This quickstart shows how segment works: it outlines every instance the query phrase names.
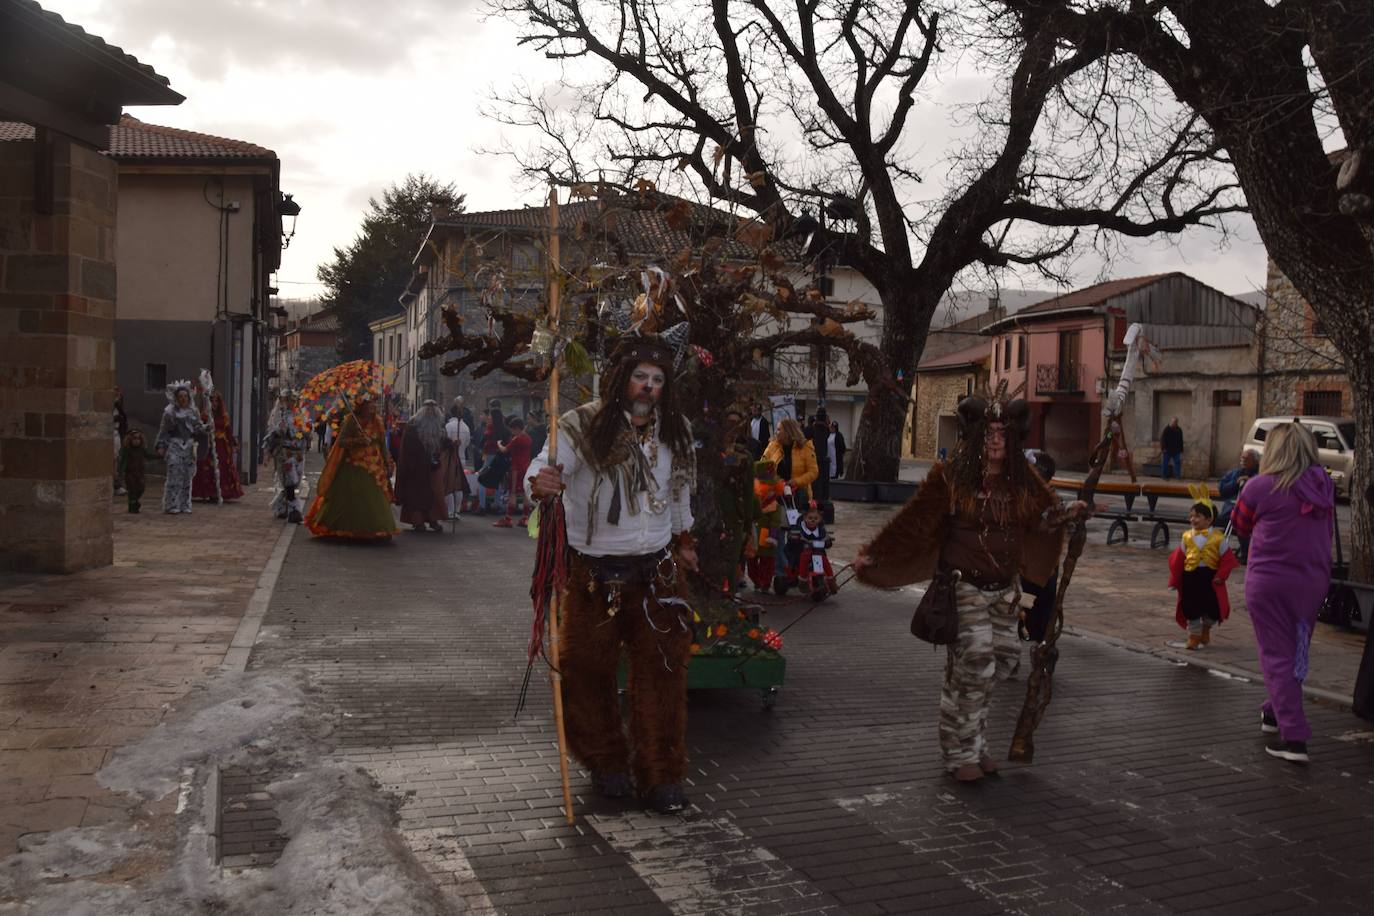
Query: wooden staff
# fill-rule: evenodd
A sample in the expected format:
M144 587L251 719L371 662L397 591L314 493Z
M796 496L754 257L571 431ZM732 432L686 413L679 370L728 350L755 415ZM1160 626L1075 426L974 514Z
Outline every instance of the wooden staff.
M548 642L551 665L550 675L552 688L561 782L567 823L571 826L575 821L570 785L559 649L560 596L556 588L550 599L548 624L549 630ZM549 322L551 331L556 331L560 318L561 275L559 263L560 249L558 230L558 200L556 187L551 187L549 196L550 236L547 254L550 266L549 303ZM556 466L558 437L559 397L559 373L557 346L550 355L554 360L549 378L549 395L545 405L549 424L548 439L548 467Z

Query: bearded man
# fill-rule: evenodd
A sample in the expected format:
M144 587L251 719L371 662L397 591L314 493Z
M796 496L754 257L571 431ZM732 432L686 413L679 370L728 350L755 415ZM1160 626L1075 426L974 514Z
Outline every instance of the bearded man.
M685 571L697 569L690 500L695 481L694 445L690 427L674 402L672 385L673 353L658 339L636 337L621 343L601 384L601 397L563 415L558 422L560 447L556 464L550 466L547 446L529 467L528 490L536 500L563 492L570 557L568 582L561 600L560 655L568 741L572 754L591 771L594 786L604 797L623 797L635 789L648 808L667 815L686 806L681 784L686 770L686 679L692 632ZM623 644L628 661L630 742L622 732L616 677Z
M274 462L276 487L271 506L274 516L298 525L303 519L304 501L298 493L303 481L304 454L309 447L309 434L304 418L298 417L297 408L298 397L294 392L284 389L279 394L277 403L269 417L263 445L264 454Z
M393 501L401 507L400 520L419 533L427 527L434 532L442 531L442 521L448 517L446 495L453 444L446 433L444 417L435 400L426 400L418 411L405 425L399 452Z

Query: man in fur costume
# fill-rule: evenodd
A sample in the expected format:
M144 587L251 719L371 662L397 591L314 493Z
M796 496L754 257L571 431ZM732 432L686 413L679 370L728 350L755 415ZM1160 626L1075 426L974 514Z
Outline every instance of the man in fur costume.
M601 381L601 397L563 415L558 422L560 448L551 467L546 447L528 467L529 494L538 500L562 491L570 556L568 585L562 598L560 640L567 737L572 754L590 770L595 788L606 797L623 797L634 789L652 811L669 814L686 806L681 784L686 770L686 676L692 638L692 611L685 601L687 571L696 569L691 496L695 474L694 442L689 425L673 400L673 353L657 338L630 337L619 345ZM628 662L630 742L622 732L616 675L623 644Z
M419 533L427 527L434 532L442 531L442 521L448 517L446 494L453 444L446 434L443 416L435 400L427 400L405 425L398 458L393 502L401 507L400 521Z
M887 588L928 580L937 575L956 578L958 638L949 648L939 716L939 739L946 770L959 781L972 782L997 772L998 766L986 748L984 731L993 684L1008 677L1019 659L1017 624L1020 576L1042 585L1056 568L1062 543L1062 526L1087 508L1079 501L1062 510L1057 498L1026 460L1021 447L1029 411L1024 401L1007 399L1004 384L993 398L966 397L958 405L960 437L951 461L935 463L911 500L860 552L854 564L861 582Z

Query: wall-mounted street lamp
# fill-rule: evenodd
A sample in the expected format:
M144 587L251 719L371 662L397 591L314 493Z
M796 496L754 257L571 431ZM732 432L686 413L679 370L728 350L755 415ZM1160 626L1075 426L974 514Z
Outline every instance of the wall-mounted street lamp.
M278 203L276 208L279 215L283 220L282 232L283 244L283 249L289 248L290 241L294 236L296 229L296 221L302 209L300 205L294 201L292 194L284 194ZM289 218L290 222L289 231L284 220Z

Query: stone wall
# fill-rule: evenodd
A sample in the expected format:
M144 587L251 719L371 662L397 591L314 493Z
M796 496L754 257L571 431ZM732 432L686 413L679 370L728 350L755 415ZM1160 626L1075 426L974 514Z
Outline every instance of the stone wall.
M0 143L0 569L64 573L112 563L111 483L112 477L113 328L116 296L115 229L117 178L113 161L56 135L46 153L33 141ZM41 213L35 203L35 156L51 158L52 213Z
M1260 414L1266 416L1304 413L1304 395L1309 391L1341 391L1341 415L1350 416L1354 408L1348 376L1338 353L1328 338L1322 335L1314 311L1271 261L1268 270L1263 320L1263 393Z
M913 448L911 432L907 434L904 450L909 458L932 460L938 457L938 440L939 418L942 414L952 414L959 400L968 394L970 381L975 392L981 387L980 375L967 368L955 368L950 370L921 372L917 374L914 396L915 406L912 410L915 428Z

